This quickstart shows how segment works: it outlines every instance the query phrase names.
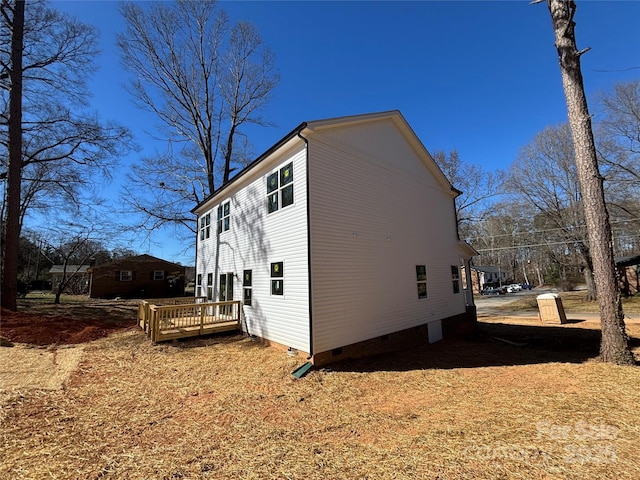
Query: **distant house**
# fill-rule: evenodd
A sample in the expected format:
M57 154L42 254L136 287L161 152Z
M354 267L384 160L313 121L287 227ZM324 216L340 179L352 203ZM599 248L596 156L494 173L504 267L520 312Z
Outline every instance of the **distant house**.
M196 273L196 296L204 296L213 301L242 300L243 312L242 328L250 335L304 354L315 364L421 343L432 343L460 329L474 330L477 322L470 285L461 284L460 268L478 253L458 238L454 199L461 193L453 187L399 111L386 112L302 123L215 193L193 209L198 217Z
M473 293L479 293L484 289L488 287L501 286L511 278L510 272L495 266L471 266L470 270L471 272L471 280L473 287ZM466 279L466 270L465 268L464 273L465 281Z
M626 296L632 296L640 293L640 255L625 257L616 259L616 267L617 267L620 280L620 286L622 294Z
M65 276L66 275L68 282L64 292L75 294L86 294L88 291L90 274L88 273L89 265L53 265L48 272L51 274L51 291L53 292L57 291L60 284Z
M145 254L136 256L119 259L115 261L91 267L88 271L91 277L90 279L89 296L96 298L112 298L116 297L131 298L156 298L180 296L184 295L185 275L185 268L186 267Z

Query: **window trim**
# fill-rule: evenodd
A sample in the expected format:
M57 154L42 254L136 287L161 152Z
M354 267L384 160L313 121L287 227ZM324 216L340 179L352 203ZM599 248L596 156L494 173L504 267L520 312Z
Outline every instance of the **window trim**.
M208 301L214 301L213 293L213 273L209 272L207 274L206 293L206 297Z
M270 292L271 296L284 296L284 264L283 260L278 262L270 262ZM279 289L277 286L279 282L280 284Z
M418 298L420 300L428 298L427 281L428 275L427 277L427 272L426 265L416 265L415 267L416 275L416 279Z
M243 272L243 305L252 306L252 269L244 269Z
M227 200L219 205L217 209L217 233L220 234L230 230L230 224L231 226L230 217L230 200Z
M200 241L202 241L210 238L211 215L211 212L209 212L201 217L200 218L200 236L199 234Z
M452 265L451 268L452 281L453 293L455 294L459 294L461 290L460 287L460 270L458 266Z
M267 204L267 214L271 214L295 204L295 183L293 169L293 160L268 174L266 178ZM291 201L285 205L283 203L283 192L286 190L291 192Z

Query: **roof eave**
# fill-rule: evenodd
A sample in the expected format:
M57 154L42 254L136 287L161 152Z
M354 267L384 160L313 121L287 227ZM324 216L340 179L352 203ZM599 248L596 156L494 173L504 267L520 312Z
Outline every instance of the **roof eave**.
M203 200L190 211L194 213L213 198L217 196L232 186L240 179L250 172L253 168L271 155L285 144L304 130L307 126L307 122L303 122L282 138L243 169L235 176Z

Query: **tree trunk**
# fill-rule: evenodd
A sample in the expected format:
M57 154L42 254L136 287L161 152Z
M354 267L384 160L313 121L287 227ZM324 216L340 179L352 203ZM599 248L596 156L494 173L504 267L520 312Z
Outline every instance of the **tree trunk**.
M13 7L13 26L11 34L11 63L9 75L11 85L9 95L9 118L8 125L9 155L7 179L6 222L2 256L3 263L2 270L1 304L3 308L13 311L17 311L17 282L19 239L20 233L20 205L22 166L22 65L25 0L17 0Z
M544 284L544 278L542 274L541 270L538 264L535 265L535 269L538 279L538 287L542 287Z
M616 277L610 223L604 197L603 180L598 167L590 117L585 96L580 64L580 57L583 52L578 52L576 44L573 18L576 8L575 0L547 0L555 36L555 44L558 51L561 74L568 110L568 116L574 143L576 163L585 215L601 318L602 336L600 355L603 361L618 364L631 365L636 364L633 355L629 349L619 288Z
M231 172L231 160L232 156L234 135L235 135L236 123L235 125L236 120L235 115L232 119L226 146L225 155L224 172L222 185L226 185L229 181Z

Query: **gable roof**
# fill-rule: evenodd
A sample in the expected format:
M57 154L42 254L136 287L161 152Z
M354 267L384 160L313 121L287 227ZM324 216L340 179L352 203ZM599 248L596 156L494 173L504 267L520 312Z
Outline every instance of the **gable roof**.
M132 256L119 258L115 260L91 267L90 271L97 269L108 268L119 265L129 263L163 263L176 268L185 268L184 266L171 262L146 254Z
M381 112L339 117L303 122L281 139L242 170L227 183L219 188L192 209L193 214L212 199L231 187L271 155L295 137L305 138L302 133L311 134L334 128L340 128L365 124L371 122L383 120L391 120L434 177L443 187L452 191L455 197L463 193L453 187L419 138L415 133L399 110Z

